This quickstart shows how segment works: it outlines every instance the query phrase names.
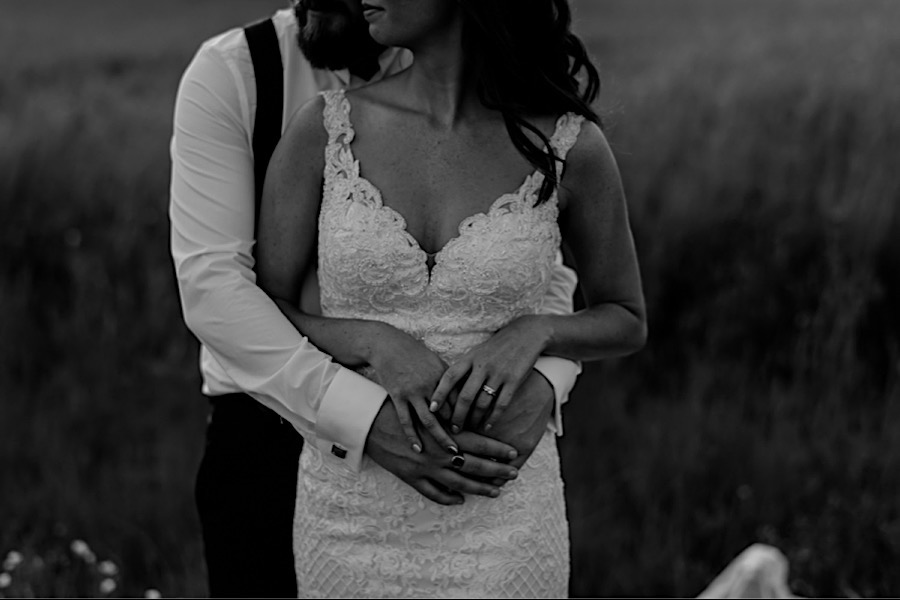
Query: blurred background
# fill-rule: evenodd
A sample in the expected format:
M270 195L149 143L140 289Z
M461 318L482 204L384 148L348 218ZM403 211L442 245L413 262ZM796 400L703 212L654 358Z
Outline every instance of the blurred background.
M647 294L651 335L647 348L635 357L587 367L567 411L562 449L573 546L573 596L694 596L738 553L753 542L773 543L790 558L792 590L806 596L890 596L900 591L900 168L900 3L882 0L577 0L576 23L604 77L600 108L625 181ZM203 39L281 8L282 0L41 0L1 0L0 9L0 556L0 596L205 595L205 577L192 489L208 410L198 393L197 344L183 326L168 250L168 147L175 90L183 70Z

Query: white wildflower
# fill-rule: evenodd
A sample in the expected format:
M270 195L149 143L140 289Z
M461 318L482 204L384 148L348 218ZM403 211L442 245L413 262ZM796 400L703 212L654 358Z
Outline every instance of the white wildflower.
M158 590L150 588L145 591L144 597L148 599L158 599L163 598L161 594Z
M0 589L4 589L10 586L11 582L12 582L12 578L10 574L3 571L0 575Z
M88 564L94 564L96 561L96 556L89 546L85 541L78 539L72 541L70 547L72 552L77 556L83 559Z
M100 562L98 566L98 572L102 575L109 577L114 577L119 573L119 569L115 563L109 560L105 560Z
M100 583L99 588L101 593L107 595L112 593L116 589L117 585L113 579L109 578L104 578Z
M14 550L8 553L3 563L3 569L6 571L10 571L14 570L17 566L23 562L23 558L22 554Z

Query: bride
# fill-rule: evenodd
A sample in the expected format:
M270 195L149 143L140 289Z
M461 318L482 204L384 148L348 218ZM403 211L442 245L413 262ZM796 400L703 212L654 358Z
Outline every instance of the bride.
M268 171L259 227L258 284L284 306L300 306L302 280L317 252L322 316L301 315L295 323L317 346L374 379L378 376L367 360L384 336L401 336L422 347L409 370L419 373L427 393L411 398L392 398L413 448L440 443L451 466L466 468L452 437L463 428L489 430L541 353L585 361L631 354L644 344L646 329L639 271L617 167L590 105L598 91L598 74L571 28L568 0L369 0L363 5L372 37L383 45L409 48L415 56L412 68L353 92L327 91L300 111L282 138ZM341 471L308 443L301 454L294 531L295 564L301 597L539 597L568 595L569 551L562 478L554 436L548 430L527 462L509 468L510 483L488 479L480 493L448 505L433 503L367 458L359 475ZM568 250L577 269L588 308L572 315L537 315L561 243Z

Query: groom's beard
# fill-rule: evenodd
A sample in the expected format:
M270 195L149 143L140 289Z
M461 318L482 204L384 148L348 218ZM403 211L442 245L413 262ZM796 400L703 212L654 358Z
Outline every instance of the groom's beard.
M298 41L300 49L313 67L320 69L336 70L349 69L356 74L368 79L378 70L378 58L385 49L372 39L368 32L368 24L361 12L355 13L345 3L338 0L298 0L294 6L294 10L298 25Z

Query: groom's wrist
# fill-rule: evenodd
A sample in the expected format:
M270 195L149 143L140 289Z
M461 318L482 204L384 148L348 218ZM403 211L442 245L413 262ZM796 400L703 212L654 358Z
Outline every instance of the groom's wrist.
M581 364L564 358L548 356L540 356L533 368L552 386L555 402L553 416L550 427L560 437L563 433L562 407L567 401L581 371Z
M535 381L542 382L535 385L540 385L543 391L543 395L547 400L549 402L554 402L556 397L555 387L548 377L539 369L535 367L531 371L536 374Z
M316 418L315 443L320 452L332 462L341 464L355 472L359 471L367 438L386 396L386 390L376 383L348 369L341 369L332 382L321 403Z

